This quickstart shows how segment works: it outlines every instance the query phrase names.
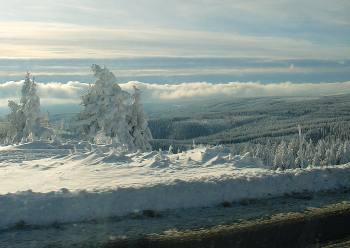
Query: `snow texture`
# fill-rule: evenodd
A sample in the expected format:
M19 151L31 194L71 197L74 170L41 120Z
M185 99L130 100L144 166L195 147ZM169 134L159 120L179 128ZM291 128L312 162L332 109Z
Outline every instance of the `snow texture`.
M301 169L272 170L263 166L261 161L247 155L233 156L225 147L197 147L191 150L177 154L159 151L129 153L123 146L116 148L112 145L98 145L74 142L65 143L36 141L36 142L0 147L0 229L6 228L23 221L28 224L48 224L56 222L74 222L114 216L121 216L137 211L148 209L157 210L211 206L227 201L236 201L249 198L262 198L281 195L292 192L317 191L350 187L350 164L322 167L309 167Z

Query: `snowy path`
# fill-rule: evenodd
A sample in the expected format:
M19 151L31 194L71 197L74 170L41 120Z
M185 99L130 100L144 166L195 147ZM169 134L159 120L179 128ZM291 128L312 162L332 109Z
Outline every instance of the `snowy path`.
M244 156L231 156L226 149L221 147L207 148L198 148L178 155L156 152L128 154L105 147L87 151L80 150L68 155L67 149L55 150L56 155L47 157L41 155L36 159L28 160L18 154L32 150L32 155L39 144L5 148L0 148L0 157L10 152L14 154L12 160L0 160L0 229L8 227L21 221L30 224L49 224L55 222L73 222L126 215L138 211L148 209L159 210L213 206L226 201L237 201L249 198L263 198L282 195L293 192L310 192L350 187L350 164L320 168L311 168L280 171L274 171L263 167L259 161L254 161Z

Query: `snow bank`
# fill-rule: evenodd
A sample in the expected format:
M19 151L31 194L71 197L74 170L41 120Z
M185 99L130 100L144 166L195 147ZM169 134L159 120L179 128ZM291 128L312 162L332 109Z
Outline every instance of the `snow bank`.
M286 193L308 191L316 191L350 187L350 164L320 168L297 169L282 171L274 171L262 167L260 161L250 161L247 156L231 156L228 151L221 147L209 148L202 147L178 154L169 154L165 152L150 152L144 153L138 152L131 154L106 146L102 147L93 147L88 151L77 150L71 154L28 161L24 159L19 163L1 161L0 166L0 228L5 228L21 221L30 224L49 224L55 222L72 222L127 214L136 211L147 209L157 210L215 205L224 201L232 201L250 198L261 198L282 195ZM4 147L0 152L0 156L5 152ZM26 147L43 147L36 145L31 146ZM12 151L17 148L11 147Z

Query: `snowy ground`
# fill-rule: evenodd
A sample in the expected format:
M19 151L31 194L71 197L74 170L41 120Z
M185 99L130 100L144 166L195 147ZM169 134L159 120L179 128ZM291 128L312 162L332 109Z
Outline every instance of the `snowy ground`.
M0 148L0 217L0 230L21 222L34 225L75 222L125 215L146 209L159 210L213 206L226 201L237 201L249 198L265 198L293 192L318 191L350 187L350 164L320 168L312 168L276 171L264 167L261 163L244 156L232 156L226 148L219 147L209 148L201 147L179 154L168 154L167 152L129 153L106 146L93 146L81 143L71 144L36 142Z

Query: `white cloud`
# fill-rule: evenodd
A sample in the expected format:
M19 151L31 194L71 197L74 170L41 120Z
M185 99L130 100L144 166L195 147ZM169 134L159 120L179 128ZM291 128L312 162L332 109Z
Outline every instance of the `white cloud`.
M58 105L65 104L63 105L72 104L79 104L81 99L81 95L88 89L89 85L85 83L76 82L70 81L72 82L62 83L53 82L49 83L38 83L38 95L40 96L42 105ZM10 81L12 82L8 82L0 84L0 107L3 108L7 106L8 100L13 100L18 101L20 98L20 93L23 81L16 82Z
M152 84L137 82L129 82L121 85L124 89L131 90L133 85L135 85L143 91L144 95L143 97L144 101L174 101L184 99L194 99L220 97L230 97L234 98L241 97L253 97L276 96L318 96L345 93L350 93L350 81L345 82L329 83L294 83L288 82L269 84L262 84L258 82L235 82L216 84L204 82L185 83L168 85L170 84Z
M189 100L203 100L218 97L228 97L232 98L247 97L282 96L317 96L346 93L350 93L350 81L345 82L327 83L294 83L288 82L269 84L262 84L258 82L234 82L216 84L204 82L200 82L173 84L154 84L131 81L120 85L122 88L131 92L134 84L143 91L143 102L154 103L158 103L166 101L180 101L184 99ZM87 91L89 85L85 83L75 82L61 83L53 82L51 83L38 83L38 92L41 98L42 105L79 105L82 94ZM7 82L0 85L0 107L5 108L9 99L18 100L20 96L20 89L23 82Z

